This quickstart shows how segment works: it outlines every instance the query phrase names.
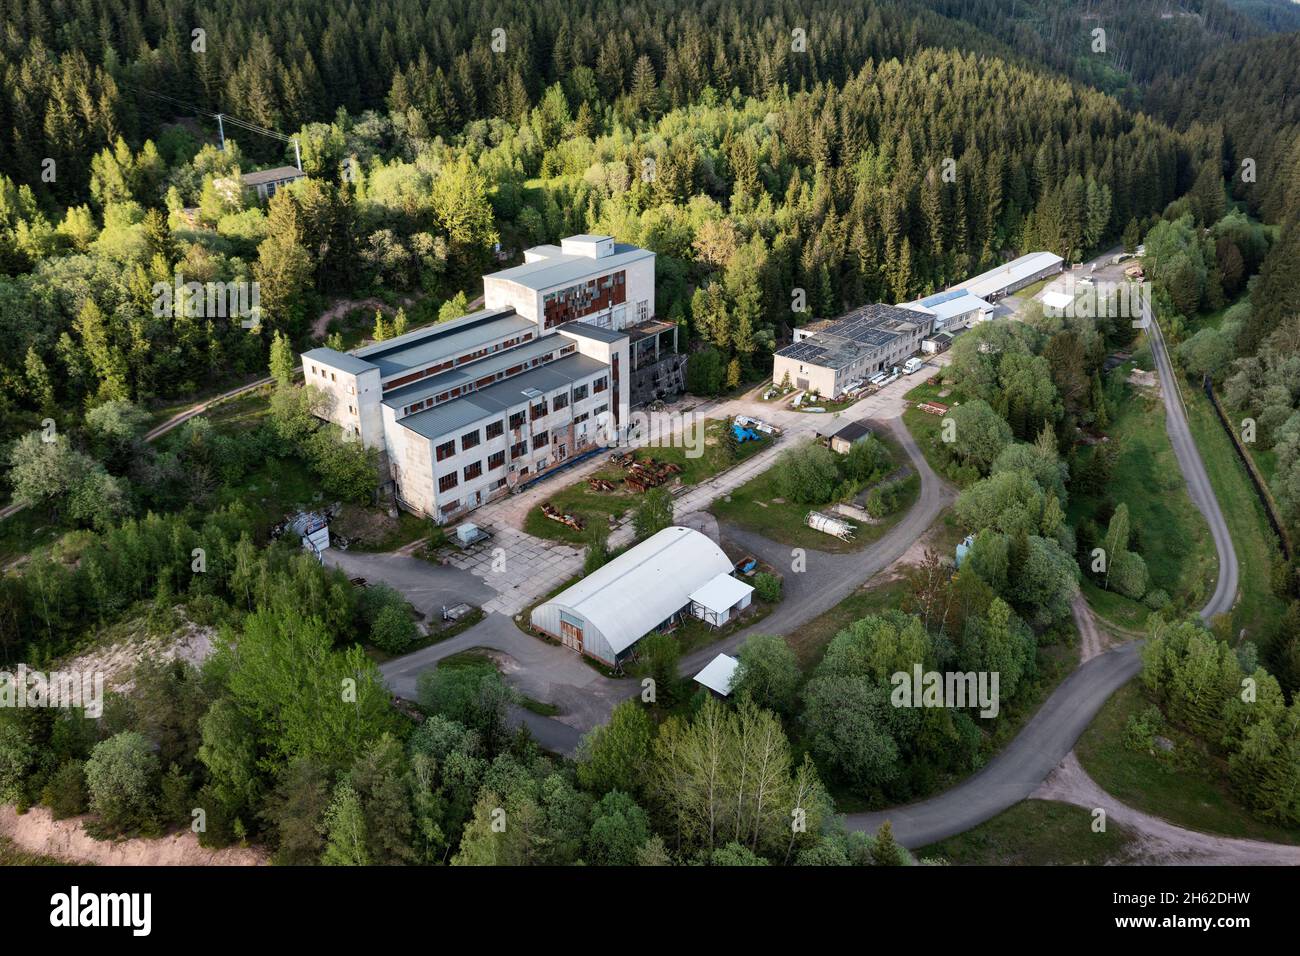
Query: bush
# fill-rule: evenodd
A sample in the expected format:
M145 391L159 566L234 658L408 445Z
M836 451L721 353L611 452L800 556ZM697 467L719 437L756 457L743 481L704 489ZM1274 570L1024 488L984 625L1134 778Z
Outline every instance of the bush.
M88 810L88 798L85 785L83 766L82 761L72 760L62 764L49 779L42 792L41 802L50 809L54 819L58 820L83 814Z
M1131 551L1123 551L1112 557L1108 585L1109 589L1135 600L1141 598L1146 592L1148 585L1148 574L1145 560L1138 554Z
M389 604L380 611L372 627L370 637L372 644L384 652L396 654L405 650L418 638L418 630L409 612L404 605Z
M1143 603L1150 609L1157 612L1162 610L1170 604L1170 596L1162 589L1157 588L1148 592L1143 599Z
M753 579L753 586L760 599L769 603L774 603L780 601L782 597L782 581L773 574L765 572L758 572Z
M1135 752L1149 752L1155 747L1155 738L1164 728L1164 716L1156 706L1150 706L1140 713L1130 716L1125 727L1123 742L1125 747Z
M159 771L158 759L147 739L136 731L124 731L96 745L85 768L90 807L108 828L120 830L138 827L151 821L156 801L156 790Z
M874 518L883 517L896 511L901 501L900 487L898 483L892 482L872 489L868 495L866 504L868 513Z
M821 504L832 500L839 480L838 467L835 454L823 446L811 441L784 453L777 465L776 476L777 489L786 500L802 504Z

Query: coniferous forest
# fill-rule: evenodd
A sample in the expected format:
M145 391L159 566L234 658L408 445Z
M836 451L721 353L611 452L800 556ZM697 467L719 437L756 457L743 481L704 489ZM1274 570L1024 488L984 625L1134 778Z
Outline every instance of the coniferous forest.
M885 709L887 675L913 658L997 665L1025 695L1046 691L1046 648L1072 641L1078 588L1153 620L1144 675L1153 707L1125 729L1152 751L1165 718L1201 736L1244 806L1272 826L1300 822L1300 573L1278 544L1300 536L1300 7L1278 0L333 0L0 0L0 473L9 524L0 530L0 662L54 663L131 621L162 631L195 624L219 635L205 666L145 662L100 725L65 715L0 714L0 801L71 816L94 809L102 835L155 835L185 825L196 802L209 809L205 847L256 843L282 863L900 864L911 859L887 830L850 836L832 823L846 792L870 810L924 797L979 767L1004 742L965 715L903 718ZM935 453L972 555L968 572L948 576L935 555L900 577L907 605L846 623L819 662L797 661L779 634L742 649L743 699L691 703L673 642L647 638L644 666L670 692L654 712L626 700L583 740L576 762L551 761L511 716L521 700L481 658L426 672L408 713L393 707L377 666L416 640L403 596L313 561L269 537L266 468L305 475L315 497L376 509L376 455L322 426L296 378L299 352L321 343L340 350L471 312L485 273L522 261L523 250L578 234L604 235L654 251L657 317L676 324L691 394L734 397L772 376L772 354L802 325L875 302L902 304L1032 251L1050 250L1072 264L1139 247L1184 389L1213 388L1230 418L1250 420L1261 492L1282 523L1255 567L1269 609L1260 622L1187 623L1198 597L1155 586L1154 534L1110 496L1120 443L1105 447L1129 394L1112 368L1155 359L1130 322L1032 319L979 326L954 345L945 385L964 396L961 440ZM259 323L156 307L159 283L256 283ZM202 399L263 377L266 405L233 425L197 416L155 443L153 432ZM264 199L234 186L242 174L300 163L306 177ZM315 699L320 680L356 682L343 717ZM1250 674L1265 686L1266 715L1234 704L1231 689ZM1119 558L1115 574L1087 575L1088 558L1103 544ZM842 477L827 454L781 466L820 468L832 490ZM722 750L730 762L716 789L699 767ZM498 839L494 815L501 806L526 825ZM584 543L595 568L610 556L601 537ZM791 836L788 806L813 821Z

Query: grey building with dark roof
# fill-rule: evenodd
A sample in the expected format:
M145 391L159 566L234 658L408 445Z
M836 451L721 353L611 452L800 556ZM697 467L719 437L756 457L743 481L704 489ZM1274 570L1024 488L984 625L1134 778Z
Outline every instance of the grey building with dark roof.
M795 341L775 352L773 378L778 384L788 376L792 385L830 399L838 398L843 392L900 363L919 349L922 341L933 329L935 319L933 315L893 306L875 303L864 306L834 320L814 323L804 335L796 329Z

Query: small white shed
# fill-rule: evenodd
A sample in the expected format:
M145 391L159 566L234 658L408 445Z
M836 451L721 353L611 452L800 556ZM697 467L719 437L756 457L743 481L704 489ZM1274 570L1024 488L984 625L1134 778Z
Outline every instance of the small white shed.
M722 696L729 696L734 678L738 665L738 660L725 654L719 654L694 677L695 681L714 692Z
M750 605L752 599L753 587L733 577L728 573L721 573L690 594L690 610L694 616L714 626L724 626L734 614L738 614Z

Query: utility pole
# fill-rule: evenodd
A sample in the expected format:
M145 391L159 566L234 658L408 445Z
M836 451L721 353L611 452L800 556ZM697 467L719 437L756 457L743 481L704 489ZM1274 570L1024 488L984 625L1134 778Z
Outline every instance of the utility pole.
M217 112L216 117L219 126L220 148L223 153L225 148L224 131L223 119L222 114L218 113Z
M302 166L298 137L294 137L292 141L294 146L295 152L296 164L298 171L302 172Z

